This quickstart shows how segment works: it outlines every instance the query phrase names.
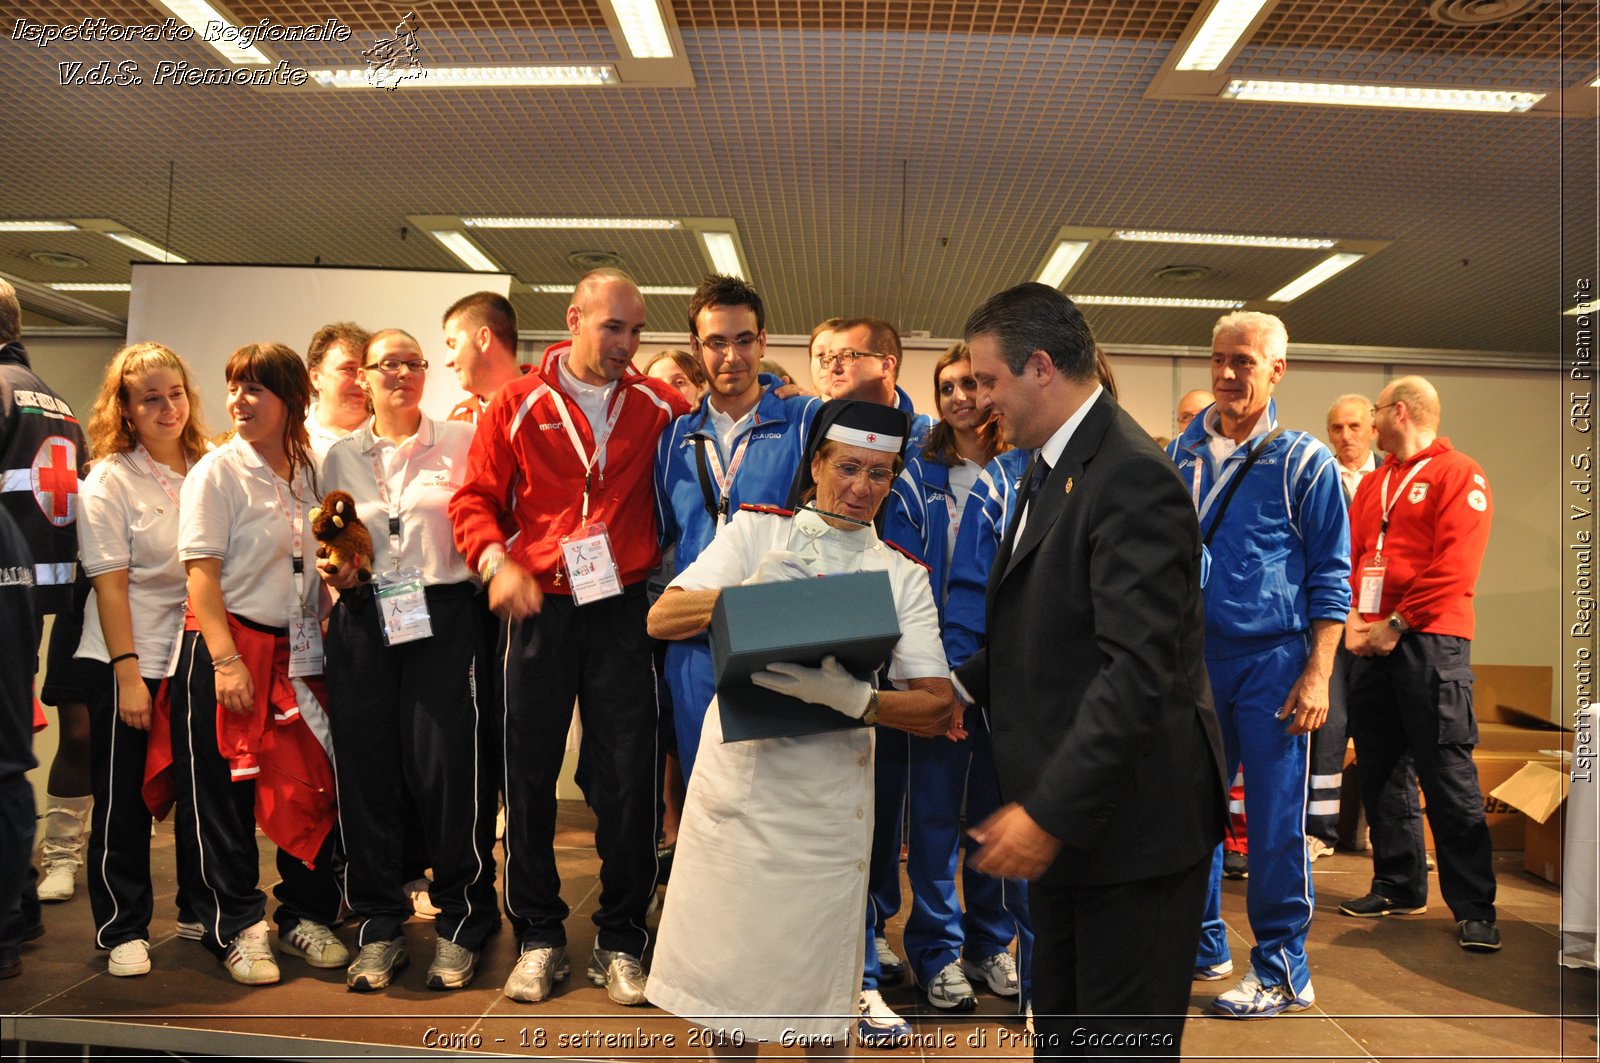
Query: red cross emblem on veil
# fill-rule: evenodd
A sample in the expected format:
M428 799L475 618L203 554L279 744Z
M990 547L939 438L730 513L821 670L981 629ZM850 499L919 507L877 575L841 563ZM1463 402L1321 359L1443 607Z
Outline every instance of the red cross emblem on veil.
M876 443L878 436L874 433L868 433L867 439L869 443Z
M52 436L41 443L32 465L32 488L36 501L45 517L56 527L65 527L75 520L75 501L78 490L76 443L64 437Z

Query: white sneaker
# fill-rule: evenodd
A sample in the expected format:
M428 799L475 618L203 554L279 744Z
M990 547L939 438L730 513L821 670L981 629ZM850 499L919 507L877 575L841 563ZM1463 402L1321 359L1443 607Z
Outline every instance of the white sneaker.
M897 985L903 980L905 972L903 961L896 955L884 937L874 936L874 942L876 955L880 966L879 977L879 985Z
M991 992L1000 997L1016 997L1020 992L1020 983L1016 964L1010 952L1001 951L978 963L963 961L963 970L970 981L984 983Z
M1215 965L1195 965L1193 976L1193 981L1218 981L1230 974L1235 969L1230 957Z
M352 961L347 949L328 926L302 918L288 934L280 936L280 946L283 951L303 958L312 968L329 969L347 966Z
M199 941L204 938L204 926L197 920L185 920L179 919L176 923L176 936L181 939Z
M241 932L229 946L224 961L230 975L236 982L247 985L264 985L277 983L280 979L280 970L268 942L269 928L265 921L261 921Z
M933 1007L943 1010L962 1012L975 1011L977 1003L975 994L959 962L953 961L940 970L931 982L923 987L928 1000Z
M77 872L82 863L86 833L85 824L88 817L91 798L51 798L57 802L70 801L77 807L69 807L59 804L50 807L45 814L40 848L43 873L37 885L37 895L40 902L55 903L70 900L75 894Z
M889 1048L901 1046L909 1042L912 1032L910 1026L889 1007L878 990L862 990L858 1000L857 1038L863 1046L875 1048Z
M430 879L423 877L406 883L403 888L411 904L416 918L433 921L442 911L431 902L430 892L432 883Z
M1314 1004L1315 994L1310 982L1298 996L1287 984L1264 986L1253 964L1240 982L1233 988L1219 995L1212 1003L1212 1010L1223 1016L1242 1019L1270 1017L1286 1012L1305 1010Z
M1306 839L1307 858L1309 862L1314 862L1323 857L1334 855L1334 848L1319 838L1308 835Z
M129 977L147 974L151 969L151 962L149 956L149 942L145 940L134 940L119 944L110 951L108 962L108 974L119 977Z
M528 1003L536 1003L549 997L554 983L562 981L568 976L570 968L565 947L537 947L524 950L503 988L504 995L510 999Z

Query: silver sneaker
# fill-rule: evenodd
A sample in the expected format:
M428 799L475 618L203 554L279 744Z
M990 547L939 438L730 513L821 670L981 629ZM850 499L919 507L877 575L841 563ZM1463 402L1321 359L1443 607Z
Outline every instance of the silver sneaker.
M929 1003L936 1008L949 1011L964 1012L975 1010L977 1003L975 994L959 962L952 961L940 970L931 982L923 986Z
M627 1006L638 1005L646 1002L646 980L639 958L624 952L594 948L586 971L592 984L606 986L608 995L613 1002Z
M348 950L327 926L302 918L287 935L280 935L280 947L284 952L301 957L313 968L328 969L343 967L351 962Z
M373 942L362 946L355 960L347 969L346 983L349 990L356 992L380 991L390 985L393 978L409 964L409 958L403 938L397 938L392 940Z
M1020 991L1020 984L1016 963L1009 952L1001 951L978 963L967 960L962 962L963 971L971 982L981 982L995 995L1003 997L1017 997Z
M238 983L248 985L264 985L277 983L280 979L280 971L268 941L269 927L265 921L261 921L241 932L230 945L224 958L224 963L231 977Z
M565 947L537 947L523 950L502 991L507 998L525 1003L536 1003L550 996L553 984L564 980L570 972Z
M445 990L465 987L473 979L478 961L478 953L441 937L436 943L435 954L426 974L426 986L435 990Z

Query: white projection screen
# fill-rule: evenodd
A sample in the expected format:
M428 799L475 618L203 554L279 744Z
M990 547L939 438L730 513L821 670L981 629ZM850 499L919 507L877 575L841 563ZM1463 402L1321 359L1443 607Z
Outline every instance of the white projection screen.
M184 357L194 369L208 427L214 433L226 430L224 367L231 352L251 342L280 342L303 355L311 337L324 323L351 320L366 329L402 328L416 337L431 364L421 406L433 417L442 418L465 394L447 367L440 318L446 308L463 295L485 290L508 296L512 277L508 274L312 266L135 264L133 268L126 342L159 341Z

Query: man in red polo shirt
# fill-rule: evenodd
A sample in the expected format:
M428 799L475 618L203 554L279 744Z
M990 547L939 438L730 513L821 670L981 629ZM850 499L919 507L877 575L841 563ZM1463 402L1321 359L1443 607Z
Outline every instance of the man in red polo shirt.
M1473 594L1492 523L1492 500L1482 467L1438 436L1441 406L1436 389L1422 377L1396 378L1381 392L1374 413L1378 443L1389 459L1362 480L1351 505L1353 608L1347 619L1345 643L1355 658L1350 671L1349 718L1375 861L1371 892L1339 906L1344 915L1368 917L1422 912L1427 903L1427 874L1415 791L1395 784L1410 753L1421 785L1437 850L1440 889L1458 924L1458 944L1473 952L1499 949L1491 843L1472 752L1478 736L1472 708L1471 640L1474 633Z

